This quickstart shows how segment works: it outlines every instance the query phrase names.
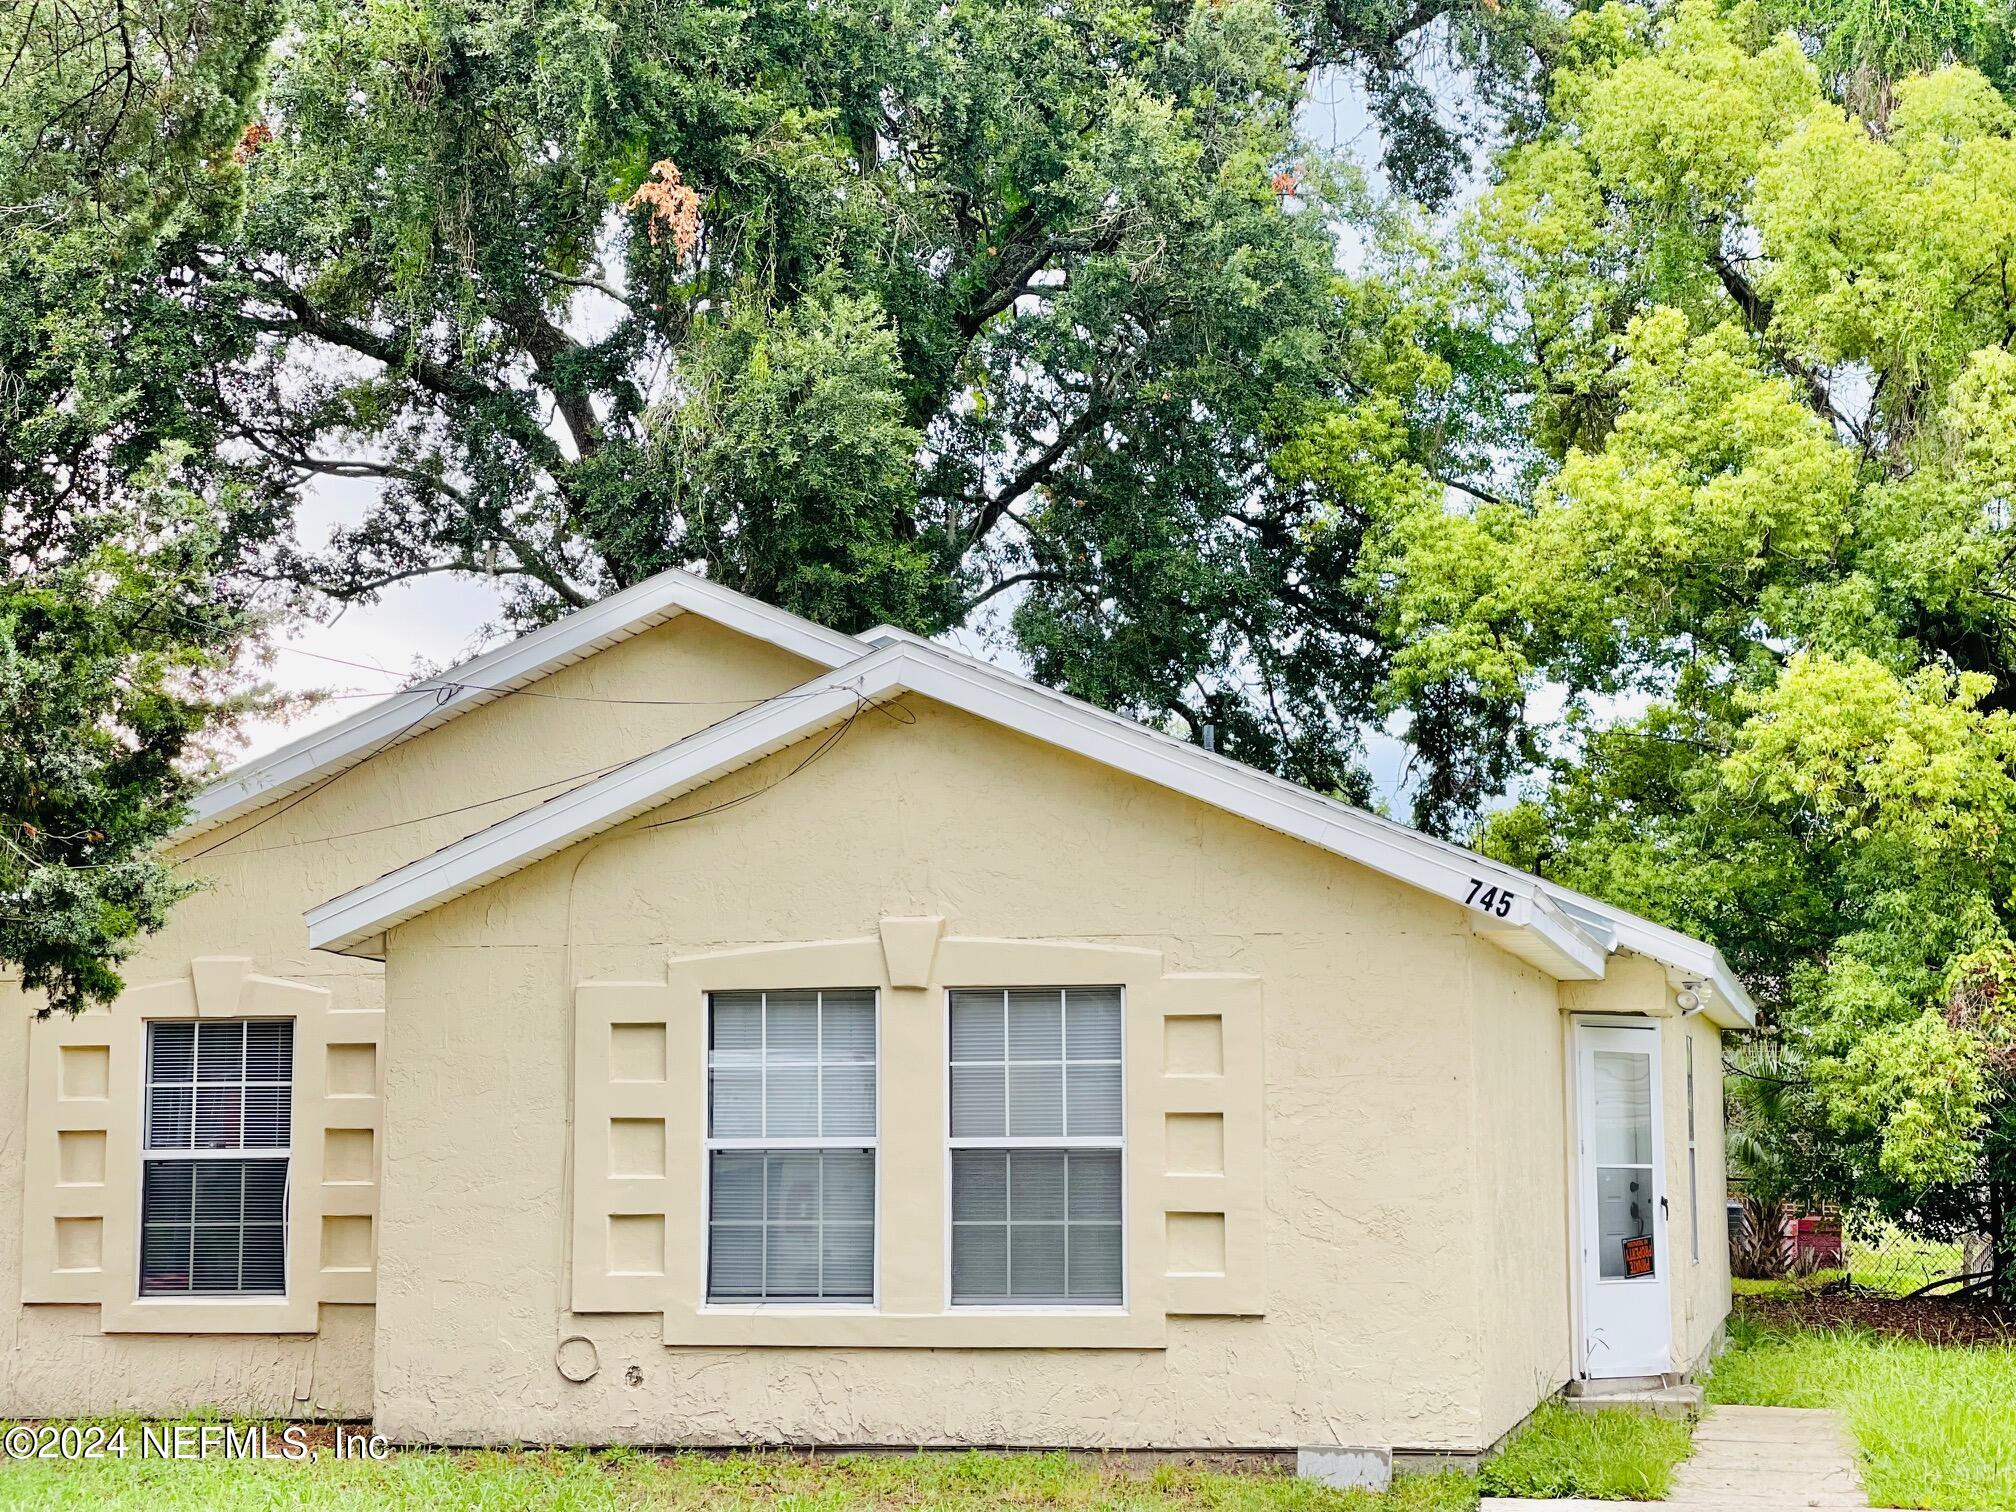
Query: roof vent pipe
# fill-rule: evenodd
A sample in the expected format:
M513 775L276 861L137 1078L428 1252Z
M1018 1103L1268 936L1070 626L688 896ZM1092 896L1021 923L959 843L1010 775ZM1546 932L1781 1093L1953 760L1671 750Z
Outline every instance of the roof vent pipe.
M1202 747L1208 753L1215 753L1216 747L1216 729L1215 724L1206 722L1202 728Z

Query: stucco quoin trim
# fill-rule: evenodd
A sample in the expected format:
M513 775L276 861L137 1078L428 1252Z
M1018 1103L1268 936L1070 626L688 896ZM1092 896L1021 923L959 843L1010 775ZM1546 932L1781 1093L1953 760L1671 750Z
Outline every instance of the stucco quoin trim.
M950 936L939 941L924 981L909 981L883 939L791 942L672 959L663 981L585 982L575 987L575 1118L570 1295L573 1313L659 1313L668 1347L1162 1349L1170 1316L1262 1316L1266 1311L1263 1133L1263 983L1248 974L1168 972L1159 950L1078 942ZM947 994L956 987L1118 986L1125 993L1125 1305L1119 1308L957 1308L949 1304ZM706 997L713 991L869 987L879 994L876 1299L873 1305L715 1305L705 1302ZM1175 1238L1203 1233L1210 1242L1185 1248ZM1213 1139L1180 1138L1208 1122Z
M914 693L1178 792L1339 855L1463 907L1478 935L1559 980L1601 980L1613 942L1592 934L1588 908L1572 913L1538 879L1254 770L942 648L906 636L761 704L307 911L311 947L364 954L384 931L859 714L864 704ZM1749 1021L1747 1000L1725 967L1710 1009L1738 1026Z
M197 957L187 976L130 989L107 1008L35 1021L29 1028L29 1113L26 1130L22 1302L99 1304L101 1330L108 1333L199 1334L313 1334L324 1303L370 1304L374 1299L379 1156L382 1137L382 1009L338 1010L328 989L254 973L247 957ZM148 1021L276 1018L294 1019L293 1123L287 1216L286 1295L259 1299L140 1298L138 1288L143 1076Z
M197 796L176 839L183 842L288 796L334 774L679 615L690 612L829 668L856 659L868 648L863 642L683 571L671 569L415 685L326 728L314 731L223 776Z

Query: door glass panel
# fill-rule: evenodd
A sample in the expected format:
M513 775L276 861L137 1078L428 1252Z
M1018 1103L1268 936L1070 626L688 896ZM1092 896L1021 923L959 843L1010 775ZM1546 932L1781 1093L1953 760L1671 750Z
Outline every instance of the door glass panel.
M1649 1165L1652 1159L1650 1056L1644 1053L1597 1051L1593 1054L1595 1111L1596 1163L1601 1166L1634 1164Z
M1600 1275L1606 1279L1649 1277L1656 1275L1656 1258L1653 1253L1651 1179L1649 1167L1599 1167L1597 1171Z
M1606 1279L1652 1278L1658 1273L1654 1249L1650 1055L1639 1053L1596 1050L1593 1055L1593 1079L1599 1274Z

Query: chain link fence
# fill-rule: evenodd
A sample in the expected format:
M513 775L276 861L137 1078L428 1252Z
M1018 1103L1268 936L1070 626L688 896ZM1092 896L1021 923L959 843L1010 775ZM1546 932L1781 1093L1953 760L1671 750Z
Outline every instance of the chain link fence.
M1984 1277L1989 1270L1991 1247L1985 1235L1930 1239L1878 1218L1844 1214L1823 1204L1786 1203L1773 1206L1746 1200L1742 1180L1730 1177L1728 1219L1732 1269L1738 1291L1789 1288L1801 1291L1852 1290L1890 1297L1905 1297L1960 1276Z

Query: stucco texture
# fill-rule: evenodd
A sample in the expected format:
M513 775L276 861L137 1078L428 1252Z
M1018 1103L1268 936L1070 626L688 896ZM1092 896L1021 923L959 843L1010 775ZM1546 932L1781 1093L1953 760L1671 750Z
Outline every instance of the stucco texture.
M374 1169L372 1274L351 1273L312 1310L290 1303L289 1333L118 1332L115 1305L50 1300L22 1259L51 1253L49 1193L29 1193L33 1004L4 987L13 1043L0 1079L0 1416L217 1409L258 1415L368 1415L402 1440L1285 1447L1344 1443L1469 1452L1494 1442L1574 1369L1567 1009L1661 1015L1669 1191L1685 1196L1684 1042L1694 1040L1703 1256L1672 1287L1676 1360L1699 1356L1726 1313L1718 1044L1711 1026L1675 1014L1663 967L1618 956L1605 983L1569 990L1472 933L1470 914L1351 862L920 698L863 713L822 758L793 748L392 931L386 965L307 950L302 911L582 780L804 681L813 668L783 652L686 614L185 846L185 861L210 882L125 969L150 1004L215 958L325 999L328 1014L383 1015ZM884 923L931 919L938 961L884 998L882 1314L816 1348L793 1339L788 1314L732 1319L693 1305L698 1208L666 1202L664 1277L635 1285L636 1311L585 1271L582 1179L614 1113L588 1096L576 1049L582 1003L618 983L657 993L679 1062L653 1110L686 1141L667 1170L694 1170L694 1009L722 954L816 945L880 959ZM951 1317L944 1304L942 992L959 970L1038 984L1066 957L1079 980L1129 984L1129 1310L1120 1318ZM1223 1011L1224 1074L1183 1081L1156 1035L1170 1020ZM1163 1159L1166 1113L1225 1108L1224 1177ZM109 1222L101 1277L64 1279L87 1299L135 1272ZM108 1084L106 1129L135 1127L138 1070ZM1223 1274L1211 1274L1213 1227L1170 1222L1190 1210L1225 1213Z
M805 752L788 750L611 834L575 847L396 929L387 941L389 1109L375 1406L380 1429L407 1440L1294 1446L1337 1442L1470 1451L1490 1444L1568 1373L1563 1054L1557 984L1471 935L1464 910L1207 807L914 697L898 718L865 715L827 755L795 772ZM1266 1301L1260 1318L1169 1318L1162 1348L667 1348L661 1317L575 1314L567 1226L573 1129L574 991L583 982L665 982L668 959L780 943L871 939L884 916L942 915L948 935L1122 946L1159 952L1170 970L1253 975L1264 992ZM915 1272L936 1268L943 1230L884 1226L881 1264ZM577 1335L593 1342L599 1373L577 1384L555 1369L555 1348ZM941 1079L902 1086L943 1129ZM698 1245L698 1223L673 1222L667 1243Z
M805 679L809 664L692 615L682 615L539 681L529 693L500 699L377 756L300 798L260 810L183 846L182 857L207 883L122 970L133 989L186 980L197 957L239 957L264 976L327 991L332 1012L368 1012L382 1005L379 965L307 949L304 909L563 789L572 780L663 745ZM6 1051L0 1054L0 1359L0 1417L120 1411L163 1413L201 1407L261 1415L367 1415L371 1407L374 1318L369 1304L322 1305L314 1332L283 1335L106 1333L99 1305L23 1303L23 1252L46 1244L25 1234L30 1065L36 1003L0 980ZM139 1095L137 1069L108 1092L124 1103L129 1128ZM101 1259L108 1277L134 1277L138 1264L131 1253L106 1253Z
M1667 1146L1667 1180L1672 1199L1671 1249L1678 1258L1673 1296L1675 1365L1683 1371L1702 1367L1723 1338L1722 1329L1730 1309L1730 1286L1721 1032L1701 1014L1662 1020L1662 1067ZM1691 1043L1693 1059L1696 1161L1691 1194L1687 1153L1687 1051Z

